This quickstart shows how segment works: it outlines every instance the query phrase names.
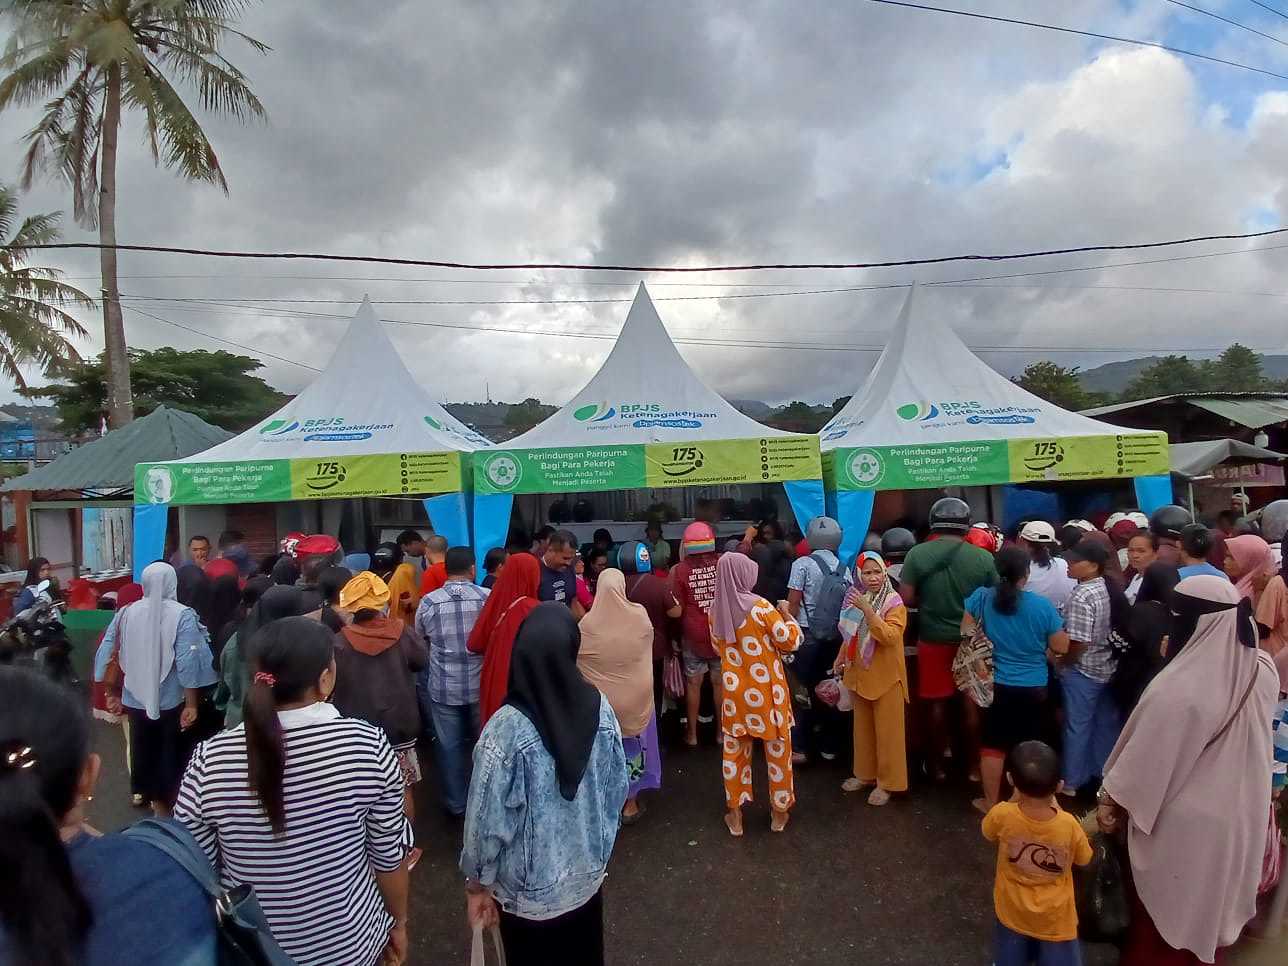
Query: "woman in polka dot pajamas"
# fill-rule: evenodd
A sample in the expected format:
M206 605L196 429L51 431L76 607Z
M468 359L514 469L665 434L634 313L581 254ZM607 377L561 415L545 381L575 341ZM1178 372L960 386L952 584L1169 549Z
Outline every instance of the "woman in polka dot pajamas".
M795 652L802 640L802 630L792 617L752 591L759 571L754 561L739 553L727 553L719 559L716 592L709 613L712 641L721 658L723 697L721 715L722 764L727 810L725 821L733 837L743 835L741 805L753 801L752 764L754 741L763 741L768 771L773 832L785 829L794 800L790 731L794 722L790 693L780 655Z

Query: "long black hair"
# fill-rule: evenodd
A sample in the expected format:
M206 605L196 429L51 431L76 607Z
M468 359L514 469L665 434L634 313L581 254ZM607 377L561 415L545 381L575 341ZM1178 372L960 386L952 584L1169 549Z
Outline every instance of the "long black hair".
M72 693L39 674L20 668L0 668L0 868L0 923L18 955L14 962L23 966L71 966L78 961L77 949L93 922L90 909L75 880L59 831L61 820L75 806L78 785L88 754L89 729L87 712Z
M31 558L28 564L27 574L24 580L23 587L34 586L40 582L39 572L43 567L50 566L50 561L46 558L41 557Z
M252 670L251 683L244 702L244 719L250 786L261 801L275 834L285 832L285 806L283 785L286 751L277 712L279 705L301 701L316 687L323 672L329 668L333 659L333 633L320 623L303 617L288 617L268 624L251 638Z
M1029 576L1031 562L1029 553L1021 547L1008 544L995 556L994 560L1000 579L996 592L995 607L999 613L1010 615L1017 614L1021 589L1020 584Z

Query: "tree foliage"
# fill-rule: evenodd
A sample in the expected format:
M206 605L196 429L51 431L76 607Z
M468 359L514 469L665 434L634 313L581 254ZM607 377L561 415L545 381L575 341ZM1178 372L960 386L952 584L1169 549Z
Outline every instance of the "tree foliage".
M533 428L557 411L556 407L544 404L537 399L529 396L523 402L510 405L505 416L505 425L517 434L521 433Z
M1243 345L1236 343L1230 346L1215 360L1193 361L1182 355L1170 355L1158 360L1143 371L1130 383L1122 395L1123 402L1189 392L1254 392L1279 390L1280 386L1265 376L1261 356Z
M1097 400L1083 388L1080 382L1078 367L1065 367L1049 361L1039 361L1028 365L1020 376L1012 380L1020 387L1049 402L1068 410L1077 411L1093 406Z
M775 410L773 414L764 421L769 425L785 431L808 434L817 433L833 414L831 407L824 406L816 407L801 401L793 401L787 405Z
M223 351L163 349L130 351L137 408L142 416L161 405L186 410L213 424L235 432L249 428L284 404L288 398L251 373L263 367L260 360ZM102 357L68 366L59 383L26 391L25 396L53 400L65 432L96 432L108 405L104 363Z
M59 237L59 213L34 214L18 222L18 207L14 190L0 184L0 260L0 371L20 389L28 388L21 366L34 364L47 376L55 375L64 365L79 362L80 356L69 337L82 337L87 334L81 323L65 310L76 306L91 309L95 307L93 300L78 289L61 281L61 271L26 264L33 246L56 242Z

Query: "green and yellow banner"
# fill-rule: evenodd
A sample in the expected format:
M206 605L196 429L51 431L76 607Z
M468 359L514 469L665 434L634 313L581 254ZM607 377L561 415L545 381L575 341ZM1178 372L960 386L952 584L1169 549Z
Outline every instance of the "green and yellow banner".
M1064 482L1163 475L1170 471L1167 438L1163 433L1133 434L973 441L881 447L858 447L833 450L823 454L824 476L832 488L843 490L891 490L1016 483Z
M583 492L662 487L780 482L820 478L821 466L817 436L796 436L675 443L628 444L527 450L491 449L472 454L476 490L481 494Z
M135 467L135 502L183 505L215 504L433 494L461 491L464 471L460 452L447 452L362 455L358 456L255 460L213 463L143 463Z

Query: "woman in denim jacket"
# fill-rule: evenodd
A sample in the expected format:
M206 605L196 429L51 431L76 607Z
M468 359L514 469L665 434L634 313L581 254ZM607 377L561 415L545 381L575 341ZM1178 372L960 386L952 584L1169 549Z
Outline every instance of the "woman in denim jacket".
M618 830L619 815L626 798L628 778L620 728L607 699L581 676L576 665L581 635L567 606L547 603L537 607L521 626L512 653L507 701L487 723L476 746L466 813L461 869L465 876L470 923L487 927L499 923L510 966L559 962L568 966L603 966L603 919L601 889Z

